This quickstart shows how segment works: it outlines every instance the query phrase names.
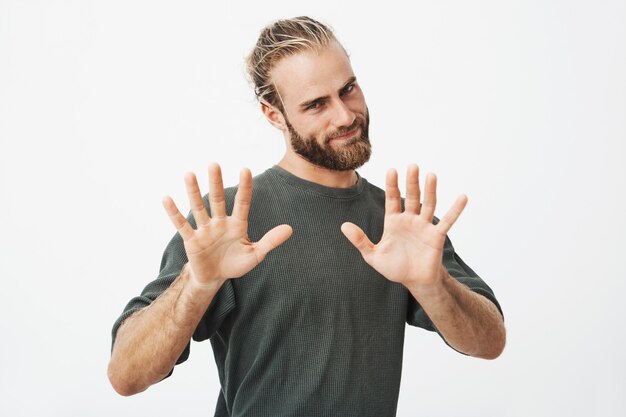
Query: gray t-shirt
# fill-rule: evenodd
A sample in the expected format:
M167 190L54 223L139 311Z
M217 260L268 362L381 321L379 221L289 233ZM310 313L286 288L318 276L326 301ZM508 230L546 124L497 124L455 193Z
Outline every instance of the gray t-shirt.
M243 277L226 281L214 299L193 335L195 341L211 340L221 384L215 417L337 416L382 417L395 416L400 385L405 323L431 330L436 330L423 310L403 285L389 281L368 265L357 250L340 231L341 224L349 221L361 227L373 243L382 237L384 216L384 191L359 176L357 184L350 188L331 188L300 179L276 165L253 179L253 192L249 218L249 239L256 242L270 229L281 224L289 224L294 232L286 242L268 254L264 261ZM187 260L181 238L177 233L165 249L158 278L147 286L140 296L132 299L113 327L113 339L123 319L154 301L177 277ZM474 291L487 297L500 308L490 288L456 254L450 240L446 239L443 262L451 275ZM227 212L232 212L236 187L226 188ZM189 356L189 345L177 362L182 363ZM195 226L191 215L187 218Z

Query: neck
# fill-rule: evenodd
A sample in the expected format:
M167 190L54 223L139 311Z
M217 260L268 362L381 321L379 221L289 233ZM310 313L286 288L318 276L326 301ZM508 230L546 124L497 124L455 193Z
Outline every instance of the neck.
M325 186L336 188L349 188L355 185L358 178L354 170L340 171L331 170L313 164L299 156L286 154L277 165L286 170L299 178ZM292 159L297 157L297 161Z

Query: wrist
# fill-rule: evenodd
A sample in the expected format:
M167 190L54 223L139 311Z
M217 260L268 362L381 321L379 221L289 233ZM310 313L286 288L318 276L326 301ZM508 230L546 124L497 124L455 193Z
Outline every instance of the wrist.
M449 294L449 285L452 278L445 267L442 264L436 274L436 278L427 283L413 283L408 287L412 294L419 294L419 298L433 299L437 299Z
M193 270L190 263L186 263L183 268L182 273L186 278L187 285L194 291L209 292L217 292L224 281L217 278L213 278L200 280L196 275Z

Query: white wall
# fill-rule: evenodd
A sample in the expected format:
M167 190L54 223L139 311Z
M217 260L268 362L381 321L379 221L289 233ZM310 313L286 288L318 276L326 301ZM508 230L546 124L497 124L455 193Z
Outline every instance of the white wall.
M177 368L172 378L132 398L117 397L106 378L111 326L127 301L157 274L161 253L174 231L160 204L161 196L169 194L187 210L182 174L192 169L205 181L208 162L221 162L227 185L235 184L241 166L258 173L280 160L283 145L280 135L263 120L244 77L243 60L263 25L276 18L308 14L332 25L352 56L353 65L370 105L374 156L360 173L382 187L386 168L398 167L403 182L405 166L412 161L439 175L440 215L460 193L468 193L470 204L450 234L459 253L494 289L505 310L509 344L500 359L490 362L457 355L434 334L408 327L398 416L622 416L626 414L625 283L623 266L626 170L622 164L626 134L626 4L622 1L452 1L386 2L374 7L355 1L317 1L298 8L293 1L241 2L175 1L56 1L0 0L0 415L9 416L167 416L173 412L212 415L219 385L209 343L193 344L191 360Z

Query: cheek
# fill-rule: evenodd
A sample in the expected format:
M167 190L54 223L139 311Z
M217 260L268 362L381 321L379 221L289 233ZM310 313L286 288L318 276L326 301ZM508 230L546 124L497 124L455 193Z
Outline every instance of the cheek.
M313 121L308 121L302 124L302 128L298 132L306 138L316 138L319 142L323 142L324 137L329 133L330 124L326 120L324 116L321 115Z
M362 95L361 95L353 97L350 102L350 105L354 112L356 112L360 114L365 114L366 110L367 107L364 99Z

